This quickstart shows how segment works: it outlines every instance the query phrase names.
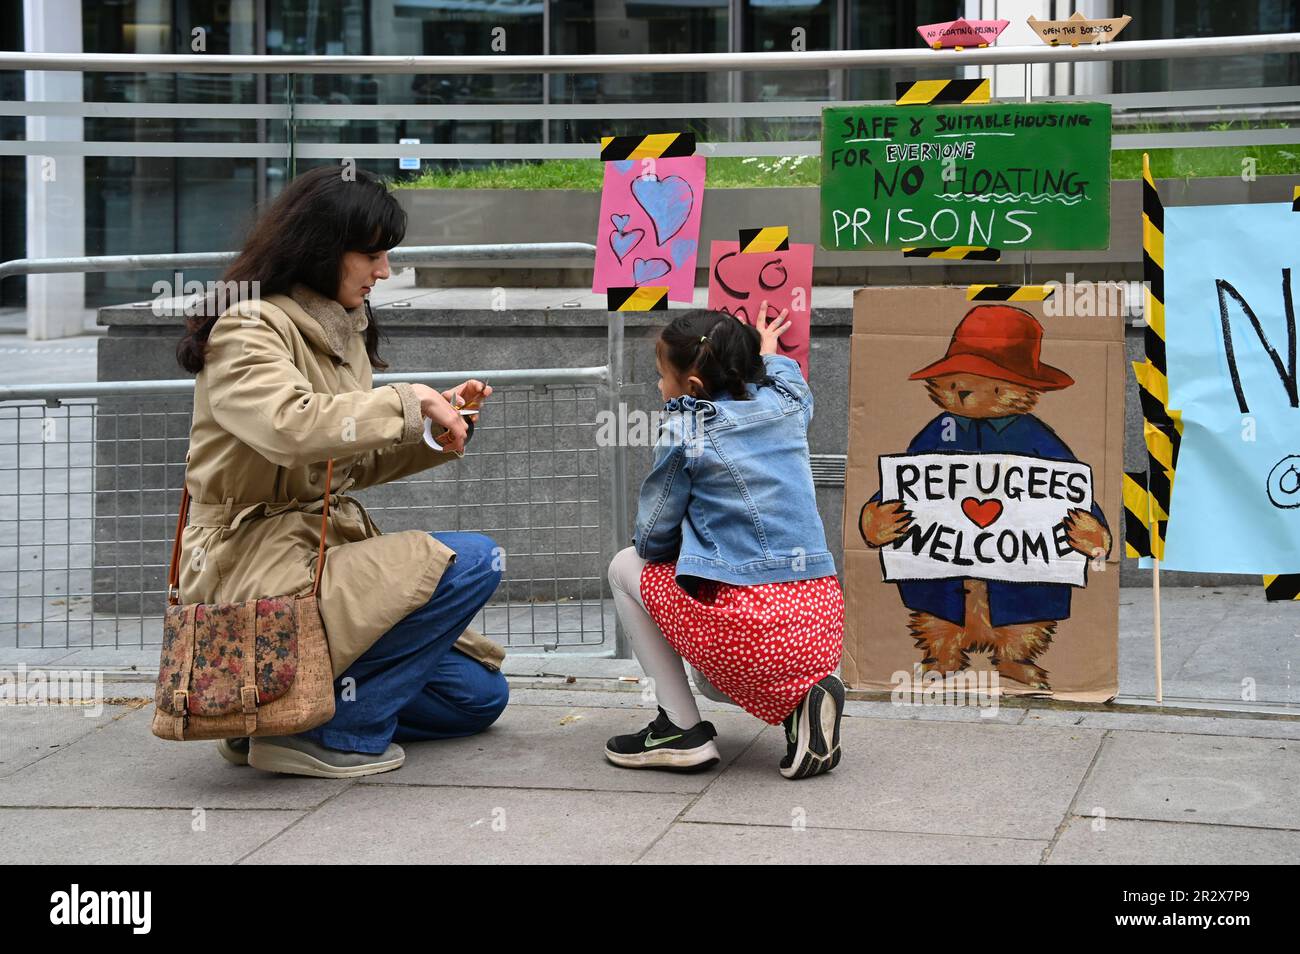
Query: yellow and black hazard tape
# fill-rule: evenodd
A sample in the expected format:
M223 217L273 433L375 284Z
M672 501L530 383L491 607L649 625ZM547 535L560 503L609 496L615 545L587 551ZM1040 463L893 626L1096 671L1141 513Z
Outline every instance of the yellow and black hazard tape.
M756 228L752 229L739 229L739 252L743 254L748 253L760 253L789 250L789 226Z
M694 133L663 133L646 135L602 137L600 158L603 162L649 158L668 158L690 156L696 153L696 139Z
M1053 295L1056 286L1046 285L971 284L967 288L966 298L971 301L1044 301Z
M1144 421L1143 433L1148 455L1147 488L1150 495L1148 520L1149 552L1141 555L1163 559L1167 525L1171 508L1172 489L1183 429L1180 412L1170 409L1166 360L1164 290L1164 221L1163 206L1150 171L1149 158L1143 155L1142 229L1145 333L1144 337L1145 359L1133 364Z
M1270 601L1289 601L1300 600L1300 574L1284 574L1280 575L1267 575L1263 576L1266 599Z
M896 105L950 105L988 103L990 99L990 79L974 79L926 80L896 83Z
M1147 475L1143 472L1125 472L1123 482L1122 494L1125 522L1125 554L1131 557L1151 557L1150 539L1151 501L1147 486Z
M902 251L905 258L932 258L949 260L972 261L985 261L996 262L1000 260L1000 250L988 247L962 246L950 246L948 247L904 247Z
M617 311L627 312L638 311L667 310L668 287L637 287L611 287L607 289L607 310L612 312Z
M1292 188L1293 189L1292 212L1300 212L1300 184Z

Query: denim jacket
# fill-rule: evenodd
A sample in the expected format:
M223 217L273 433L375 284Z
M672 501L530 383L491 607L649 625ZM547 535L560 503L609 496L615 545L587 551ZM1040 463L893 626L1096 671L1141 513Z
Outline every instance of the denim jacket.
M751 401L707 400L684 396L668 401L654 452L654 464L641 489L635 538L636 553L650 562L677 561L676 575L698 577L742 586L826 577L836 573L816 504L806 433L813 411L813 397L795 361L783 356L767 355L763 358L768 377L761 385L747 385Z

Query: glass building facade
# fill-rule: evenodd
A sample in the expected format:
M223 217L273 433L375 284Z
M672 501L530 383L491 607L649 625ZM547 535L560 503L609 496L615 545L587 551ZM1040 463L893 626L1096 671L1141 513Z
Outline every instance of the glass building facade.
M348 55L634 54L919 47L916 25L980 13L977 0L339 0L81 0L81 49L95 53L191 53L199 33L206 53ZM330 104L441 105L752 102L885 98L898 80L958 74L947 66L932 71L850 71L470 76L179 74L85 73L83 97L86 102L217 104ZM85 255L214 250L230 247L258 204L277 191L289 170L280 159L118 156L85 158ZM692 128L705 139L816 138L816 117L794 118L778 129L770 121L679 118L615 122L593 119L417 119L302 120L294 124L296 142L390 143L409 136L425 142L480 144L591 142L609 133ZM1298 29L1300 1L1280 0L1230 4L1205 0L1113 0L1109 12L1134 16L1124 40L1282 32ZM1109 88L1115 92L1298 84L1297 56L1123 62L1110 67ZM281 120L210 118L197 111L193 118L86 118L84 140L183 142L285 142L289 132ZM0 258L24 255L24 158L0 156ZM86 299L91 306L142 296L157 276L119 273L86 277ZM23 50L23 3L0 4L0 47ZM23 74L0 72L0 96L23 99ZM22 117L0 117L5 139L23 139ZM5 304L22 301L22 281L5 282ZM392 159L361 163L391 176L397 173Z

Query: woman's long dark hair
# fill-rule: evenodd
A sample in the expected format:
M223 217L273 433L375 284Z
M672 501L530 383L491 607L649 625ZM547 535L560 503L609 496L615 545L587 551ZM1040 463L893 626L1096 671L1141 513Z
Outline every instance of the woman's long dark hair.
M660 335L663 358L684 376L693 375L699 378L707 391L707 397L721 398L728 394L735 400L749 400L746 384L760 384L767 376L760 353L761 339L756 329L745 322L722 312L694 310L682 314L667 325Z
M329 165L313 169L293 179L257 218L239 254L222 275L222 283L255 283L259 297L287 293L298 282L331 299L338 294L343 254L348 251L371 253L391 249L403 241L407 215L379 178L360 169ZM195 374L204 367L206 342L220 314L210 307L199 318L188 320L187 334L177 345L177 359L184 369ZM365 344L371 364L380 369L388 366L377 354L380 332L367 302L368 326L365 332Z

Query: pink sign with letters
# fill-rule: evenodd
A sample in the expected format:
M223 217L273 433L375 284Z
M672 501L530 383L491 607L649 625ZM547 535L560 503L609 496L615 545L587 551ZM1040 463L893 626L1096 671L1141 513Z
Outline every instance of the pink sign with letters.
M604 293L611 287L668 287L668 300L690 303L693 299L706 165L704 156L609 161L604 164L604 179L596 243L593 292Z
M783 309L789 309L790 327L781 336L779 343L780 353L796 360L807 380L814 245L791 243L787 251L740 253L738 241L713 241L711 245L708 308L738 316L753 326L756 322L756 310L763 301L767 302L766 314L769 321Z
M927 45L944 47L991 45L1010 23L1006 20L969 20L960 18L956 20L918 26L917 30Z

